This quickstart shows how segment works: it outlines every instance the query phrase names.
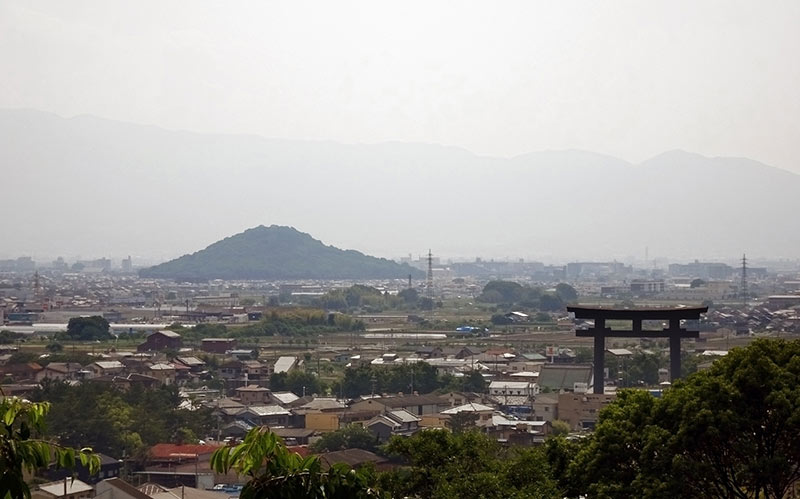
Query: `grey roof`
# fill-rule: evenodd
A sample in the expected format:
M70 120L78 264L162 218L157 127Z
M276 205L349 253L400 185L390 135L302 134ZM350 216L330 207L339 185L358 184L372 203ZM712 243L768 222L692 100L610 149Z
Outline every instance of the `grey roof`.
M592 367L588 365L569 365L545 364L541 368L538 380L538 384L544 388L548 388L552 390L563 390L561 389L573 390L575 382L591 384L592 376Z
M278 373L287 372L294 366L297 361L297 357L291 356L281 356L276 360L274 367L274 373Z
M103 369L122 369L126 366L120 362L115 360L116 361L97 361L93 363Z
M178 338L182 337L178 333L168 330L160 330L152 334L156 334L159 333L167 337L174 338Z
M475 403L468 403L463 405L451 408L441 412L441 414L450 415L457 414L463 412L475 412L475 413L492 411L496 410L492 407L481 404Z
M290 411L278 405L262 405L260 406L250 406L245 410L255 414L261 417L265 416L278 415L289 415Z
M629 350L624 348L612 348L605 350L615 356L632 356L633 354L634 353Z
M281 404L285 405L290 404L300 398L292 392L287 391L285 392L272 392L271 397L278 401Z
M418 422L422 419L405 410L401 409L402 410L397 410L388 412L387 416L401 423L407 423Z
M200 366L205 365L205 362L195 357L178 357L176 360L183 364L187 366Z
M61 480L54 482L43 484L39 486L39 490L41 490L57 497L65 496L65 486L66 488L66 495L73 495L92 491L93 487L76 478L73 480Z
M343 409L347 406L335 398L323 397L318 397L313 400L303 405L298 407L298 409L323 410L328 410Z

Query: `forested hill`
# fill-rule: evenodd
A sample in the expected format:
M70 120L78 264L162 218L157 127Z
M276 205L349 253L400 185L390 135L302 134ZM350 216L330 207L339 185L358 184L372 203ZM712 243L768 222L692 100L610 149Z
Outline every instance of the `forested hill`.
M401 264L385 259L368 256L354 250L343 250L326 245L307 234L290 227L273 225L269 227L259 226L219 241L202 250L141 271L141 277L184 279L357 279L405 278L410 274L418 278L424 273L405 264Z

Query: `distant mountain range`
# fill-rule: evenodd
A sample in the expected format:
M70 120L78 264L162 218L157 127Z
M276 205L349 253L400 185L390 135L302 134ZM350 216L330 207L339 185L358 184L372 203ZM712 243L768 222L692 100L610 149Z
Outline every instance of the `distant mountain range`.
M358 249L372 255L397 257L413 253L414 258L432 249L434 255L471 258L521 257L554 261L643 258L645 253L685 260L734 258L746 251L749 256L800 258L800 176L744 158L711 158L675 150L635 165L615 158L581 151L545 151L512 158L481 157L462 149L414 143L395 143L346 145L320 141L275 140L256 136L189 133L83 116L66 119L51 114L27 110L0 110L0 205L6 221L0 252L10 257L33 253L70 256L140 255L164 261L206 246L228 235L264 223L296 226L337 247Z
M406 264L399 264L393 261L365 255L355 250L343 250L329 246L293 228L273 225L269 227L259 226L219 241L196 253L185 255L171 261L139 271L141 277L170 278L181 280L240 279L373 279L421 277L424 273Z

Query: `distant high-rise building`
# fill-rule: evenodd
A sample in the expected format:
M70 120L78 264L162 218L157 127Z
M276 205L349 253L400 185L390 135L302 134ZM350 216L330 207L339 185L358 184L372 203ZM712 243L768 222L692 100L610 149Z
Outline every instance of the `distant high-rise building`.
M121 270L124 272L132 272L132 260L130 254L127 258L122 260L121 266Z

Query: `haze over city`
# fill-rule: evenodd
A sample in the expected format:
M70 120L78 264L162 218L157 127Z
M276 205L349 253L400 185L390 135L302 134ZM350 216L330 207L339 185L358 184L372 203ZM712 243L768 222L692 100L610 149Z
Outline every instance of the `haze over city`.
M7 3L0 4L0 107L6 110L0 165L9 178L0 205L5 211L26 207L25 221L0 250L3 256L71 257L128 256L156 262L196 251L224 237L264 223L293 226L330 244L390 258L421 254L431 247L444 258L521 258L560 262L578 258L735 258L745 250L759 258L797 258L800 244L796 219L800 138L800 63L798 59L800 7L796 2L749 3L685 2L548 3L458 4L430 2L393 5L364 2L265 4L79 2ZM741 159L707 160L674 150L714 157L747 158L774 168ZM94 224L80 219L91 212ZM621 221L630 231L619 235Z
M800 2L731 0L411 1L0 0L0 471L0 499L232 499L301 498L396 499L800 498Z

